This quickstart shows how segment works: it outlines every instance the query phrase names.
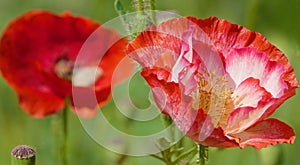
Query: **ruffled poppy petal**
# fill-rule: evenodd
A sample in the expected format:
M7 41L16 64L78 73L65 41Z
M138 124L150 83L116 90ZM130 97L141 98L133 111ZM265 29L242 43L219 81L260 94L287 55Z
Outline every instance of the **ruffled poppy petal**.
M260 82L259 80L252 77L249 77L241 83L240 84L234 91L235 92L231 95L234 99L234 105L237 107L257 107L259 101L264 100L273 96L262 87L260 86Z
M177 83L171 82L166 81L166 79L170 73L162 69L158 68L154 68L152 69L145 69L142 73L142 75L146 80L151 87L154 98L157 104L161 111L169 116L173 119L180 130L184 133L188 132L193 124L197 114L197 111L192 109L192 101L191 97L184 95L181 90Z
M196 72L205 70L209 73L213 72L215 77L225 74L224 61L217 51L214 48L207 35L195 24L196 20L185 18L179 18L177 19L173 19L156 26L155 25L150 27L144 31L130 43L127 49L128 54L135 60L139 62L144 67L152 68L155 67L159 67L172 73L168 80L169 81L173 81L181 84L182 91L186 94L190 94L192 90L195 90L196 84ZM235 87L231 83L230 87ZM231 82L233 81L229 80L227 81Z
M227 124L225 131L227 133L233 133L233 132L237 133L242 131L246 129L261 119L264 114L278 99L274 99L270 93L260 86L260 81L251 77L242 82L233 93L234 103L236 108L230 115L228 119Z
M214 127L212 123L210 122L209 122L210 118L205 114L204 114L203 110L198 110L197 116L195 121L191 128L190 129L186 134L187 136L195 141L200 144L207 146L223 148L236 147L239 145L233 140L231 140L225 136L223 131L220 127L218 128L214 128L210 131L206 133L205 131L208 130L207 127L208 126ZM211 123L212 124L205 124L205 128L204 125L204 123Z
M275 97L277 98L281 97L287 88L287 84L283 80L281 77L285 72L284 68L281 64L277 62L273 62L269 61L269 57L265 53L261 52L257 52L255 48L243 48L241 49L233 49L229 54L226 59L226 70L233 79L237 85L239 84L249 77L252 77L260 80L261 86L263 87Z
M169 115L176 114L176 111L172 111L179 108L176 108L180 105L181 101L181 92L179 86L179 85L173 82L167 82L167 78L168 78L170 73L162 69L158 68L155 68L151 69L144 69L142 73L141 73L150 86L151 86L154 98L160 109L165 113ZM172 104L168 104L171 103L172 101Z
M211 17L207 19L199 19L197 24L206 32L209 37L216 48L222 52L226 59L232 49L238 49L248 47L255 47L257 50L257 52L263 52L268 55L271 61L276 61L283 65L285 69L285 73L281 76L284 80L284 81L288 82L290 88L288 89L294 90L293 88L298 87L298 83L295 77L294 73L293 68L284 54L277 48L268 41L264 36L257 32L252 32L246 28L229 22L223 19L220 19L216 17ZM192 16L191 19L195 19Z
M248 129L238 134L230 135L231 136L238 142L240 147L243 148L246 146L251 146L257 149L259 149L267 147L270 145L274 145L284 143L292 144L294 142L295 138L295 134L292 128L284 123L276 119L271 118L260 122Z
M157 105L163 112L171 117L181 131L194 140L204 145L224 148L237 146L237 143L233 140L229 140L224 134L221 128L215 129L208 116L204 114L204 110L194 110L191 106L191 98L187 96L183 96L177 83L171 82L165 82L170 73L161 69L153 69L145 69L142 73L143 76L147 81L151 87ZM213 127L207 132L207 126ZM204 122L206 118L207 120L206 124L204 129Z
M131 42L129 44L127 48L127 52L132 58L140 63L144 67L152 68L153 67L161 67L165 69L167 68L171 69L180 55L182 50L182 43L187 41L183 39L189 36L184 37L182 34L189 31L190 25L196 25L191 20L184 18L179 18L177 19L173 19L157 26L155 25L151 26L144 31Z

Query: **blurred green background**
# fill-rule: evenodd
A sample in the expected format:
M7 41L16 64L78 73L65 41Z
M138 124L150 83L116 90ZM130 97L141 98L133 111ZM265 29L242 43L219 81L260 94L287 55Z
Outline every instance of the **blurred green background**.
M228 20L233 23L239 24L261 33L272 43L284 52L294 67L297 77L300 77L300 0L200 0L157 0L157 10L173 10L177 11L179 15L187 16L188 15L203 18L211 16L217 16ZM17 98L14 92L2 78L0 78L0 164L5 165L10 164L10 152L13 147L20 144L26 144L35 148L37 152L37 165L53 165L55 158L53 150L54 143L51 126L52 116L41 119L34 119L26 114L19 108ZM9 21L27 11L34 9L45 9L60 13L66 10L70 11L74 14L89 17L99 22L104 23L117 16L113 4L113 0L54 0L50 1L34 0L0 0L0 30L2 31L7 25ZM295 143L291 145L284 144L270 147L266 149L256 150L248 147L242 150L238 148L217 150L218 149L210 149L210 156L209 165L248 165L256 164L265 165L293 165L300 164L299 149L300 151L300 141L297 137ZM69 112L69 145L68 156L70 164L75 165L81 165L85 164L94 165L98 164L113 165L120 156L104 148L93 141L83 129L77 117L71 112ZM290 125L294 128L296 135L300 135L300 96L298 94L284 103L273 116L276 117ZM162 164L152 157L128 157L124 163L126 165L144 164L142 165ZM157 129L157 124L134 123L134 130L150 132ZM132 96L137 98L137 102L147 103L141 93L133 91ZM113 116L118 114L108 110L114 108L113 103L103 109L112 120ZM114 124L122 128L122 120L115 120ZM120 0L129 6L129 0ZM140 80L140 85L144 86L144 81ZM259 2L258 6L252 5ZM146 92L149 89L145 87Z

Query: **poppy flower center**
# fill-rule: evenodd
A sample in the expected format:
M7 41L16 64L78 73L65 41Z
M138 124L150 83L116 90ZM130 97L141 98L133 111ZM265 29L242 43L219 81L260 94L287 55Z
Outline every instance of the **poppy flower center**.
M197 86L197 90L192 94L194 98L193 107L196 109L200 109L204 110L204 112L210 116L215 127L221 126L219 127L225 128L229 115L234 109L234 103L232 97L231 98L232 93L232 89L229 89L226 87L227 81L224 76L218 77L216 77L216 72L210 74L206 72L202 73L204 74L199 74L198 79Z
M87 87L93 85L99 78L103 76L103 72L102 69L97 66L90 66L78 67L74 67L73 64L68 58L64 57L59 59L58 59L55 65L55 72L57 76L63 79L70 81L74 86Z
M55 66L55 73L56 73L58 77L71 81L72 79L73 66L67 57L63 57L61 58L60 58L56 61Z

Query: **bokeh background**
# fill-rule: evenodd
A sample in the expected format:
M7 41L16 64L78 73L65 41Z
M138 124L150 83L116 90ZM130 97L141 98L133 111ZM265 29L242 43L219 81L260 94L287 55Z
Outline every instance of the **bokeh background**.
M300 74L300 0L196 0L157 0L156 7L157 10L166 10L177 11L178 15L189 16L195 16L201 18L205 18L211 16L217 16L228 20L233 23L239 24L261 33L272 43L284 52L294 67L299 81ZM35 148L37 152L37 165L51 165L55 164L55 157L53 149L54 142L51 123L53 116L48 117L41 119L35 119L27 115L19 108L16 94L1 77L0 80L0 164L5 165L10 164L10 152L13 147L20 144L26 144ZM99 22L104 23L118 16L114 10L113 0L53 0L49 1L35 0L0 0L0 32L4 29L11 20L27 11L35 9L44 9L59 13L68 10L74 14L89 17ZM300 164L299 149L300 151L300 139L296 138L295 144L291 145L284 144L270 147L266 149L258 150L249 147L242 150L238 148L217 150L219 149L211 149L209 155L210 159L208 164L215 165L250 165L254 164L265 165L295 165ZM69 127L68 158L71 165L94 165L98 164L109 165L117 164L116 162L120 155L112 152L99 145L85 132L76 115L71 112L68 113L69 123ZM276 117L290 125L294 128L296 135L300 136L300 97L298 89L296 96L285 102L276 112L273 116ZM132 85L131 95L139 107L147 106L147 97L142 94L149 91L144 81L136 74L137 84ZM110 120L118 128L126 130L122 122L124 121L115 110L113 103L111 103L103 109ZM156 130L159 124L159 120L152 123L133 123L131 127L136 134L150 133ZM128 165L142 164L145 165L161 164L160 162L149 156L143 157L128 157L123 164ZM130 4L129 0L120 0L129 8ZM133 90L138 87L146 91Z

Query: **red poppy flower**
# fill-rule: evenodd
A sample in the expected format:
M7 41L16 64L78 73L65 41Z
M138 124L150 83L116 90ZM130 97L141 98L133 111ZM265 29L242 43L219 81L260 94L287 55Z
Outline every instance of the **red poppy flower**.
M110 99L111 85L111 79L114 69L125 54L124 49L127 44L126 40L121 38L117 33L111 30L103 28L98 29L100 25L92 20L82 17L75 17L68 13L65 13L59 16L47 11L30 11L12 21L4 31L1 39L0 48L0 66L3 76L17 93L19 98L21 108L34 117L41 117L58 112L65 107L65 97L72 97L74 90L82 92L78 96L80 101L76 105L76 112L85 117L93 116L97 111L97 103L101 106L105 104ZM90 47L85 56L79 60L77 58L79 51L84 43L93 32L93 35L88 46ZM84 94L89 92L95 92L98 100L94 101L84 98ZM86 75L94 75L92 78Z
M298 86L293 69L284 54L271 44L260 34L218 18L212 17L204 20L190 17L169 20L157 26L153 25L143 32L134 40L130 43L127 49L129 55L143 66L142 76L146 79L152 89L155 101L162 112L170 116L182 132L195 141L206 146L223 147L240 147L251 146L258 149L279 143L293 143L295 136L293 129L284 123L276 119L268 118L284 101L295 94L295 90Z

